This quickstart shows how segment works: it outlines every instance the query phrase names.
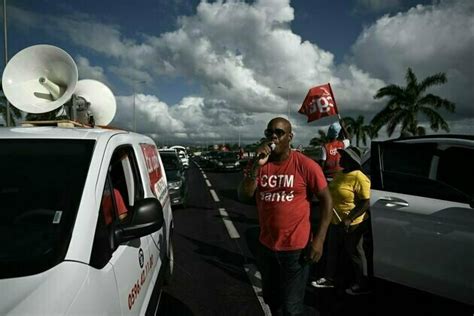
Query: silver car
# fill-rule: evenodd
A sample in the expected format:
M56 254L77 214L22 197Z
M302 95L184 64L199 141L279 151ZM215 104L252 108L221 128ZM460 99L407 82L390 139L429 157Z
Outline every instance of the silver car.
M372 185L371 208L374 249L374 272L375 276L422 290L470 304L474 304L474 187L473 183L474 169L474 136L456 135L434 135L372 143L370 169Z

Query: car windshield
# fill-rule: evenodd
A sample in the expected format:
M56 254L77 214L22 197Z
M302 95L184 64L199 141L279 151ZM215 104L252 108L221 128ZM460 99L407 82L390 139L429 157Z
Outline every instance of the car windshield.
M180 163L175 153L169 153L171 154L165 153L160 153L160 154L163 164L165 170L178 170L180 167Z
M218 157L221 159L234 159L236 160L237 158L235 153L229 152L221 152Z
M168 182L172 182L176 181L181 180L181 172L178 170L166 170L165 168L165 171Z
M63 260L67 250L84 186L95 142L91 140L10 140L0 140L0 172L1 176L0 189L0 240L4 241L0 245L0 278L8 278L34 274L47 270Z

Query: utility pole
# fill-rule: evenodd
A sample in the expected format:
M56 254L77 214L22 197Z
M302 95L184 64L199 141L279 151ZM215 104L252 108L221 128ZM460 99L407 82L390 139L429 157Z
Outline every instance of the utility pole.
M8 44L7 35L7 0L3 0L3 7L4 35L4 56L5 68L7 64L8 62L8 49L7 42ZM6 108L6 116L7 116L6 120L6 124L8 127L11 126L10 107L9 101L5 98L6 102L5 104Z
M136 118L136 92L137 84L142 84L147 82L145 81L134 81L133 90L133 131L136 132L137 132Z
M285 87L280 86L276 87L283 90L286 90L287 98L286 97L287 101L287 118L289 122L290 120L290 112L289 95L289 89Z

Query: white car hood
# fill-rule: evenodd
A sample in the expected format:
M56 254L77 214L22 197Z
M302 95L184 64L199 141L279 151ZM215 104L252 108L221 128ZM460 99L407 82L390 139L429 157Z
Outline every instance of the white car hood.
M89 266L76 262L63 262L48 271L34 275L0 280L0 287L2 291L0 298L0 315L43 315L66 314L69 307L72 303L87 277Z

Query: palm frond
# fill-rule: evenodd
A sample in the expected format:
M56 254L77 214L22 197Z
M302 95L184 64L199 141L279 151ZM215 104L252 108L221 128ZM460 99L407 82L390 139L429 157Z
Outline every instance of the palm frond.
M436 85L443 84L447 82L447 78L445 73L438 73L427 77L420 83L419 88L419 92L421 93L425 91L428 88L434 85Z
M309 143L309 145L316 146L322 145L328 142L329 139L328 139L327 135L324 130L319 129L318 132L319 136L317 137L312 138Z
M381 111L379 112L372 118L371 123L376 131L379 131L381 127L388 123L393 115L399 111L399 109L392 109L388 107L386 107Z
M424 114L428 119L430 124L430 128L435 131L439 131L439 127L447 132L449 132L449 127L447 123L441 115L436 111L430 108L426 107L420 107L420 112Z
M455 111L455 103L452 102L446 99L442 99L441 97L431 94L428 94L421 98L418 102L419 105L428 105L433 107L437 109L442 108L443 108L452 113Z
M386 96L393 97L398 97L403 95L404 91L401 87L397 85L392 84L385 87L380 88L374 96L374 99L377 99L382 98Z
M422 136L426 135L426 131L424 127L420 126L419 125L416 129L416 135L421 136Z
M388 122L387 127L387 132L388 136L391 136L396 128L404 118L406 115L406 111L398 111L392 116Z
M417 90L418 83L416 75L415 75L410 67L407 70L406 76L407 88L406 90L408 91Z

